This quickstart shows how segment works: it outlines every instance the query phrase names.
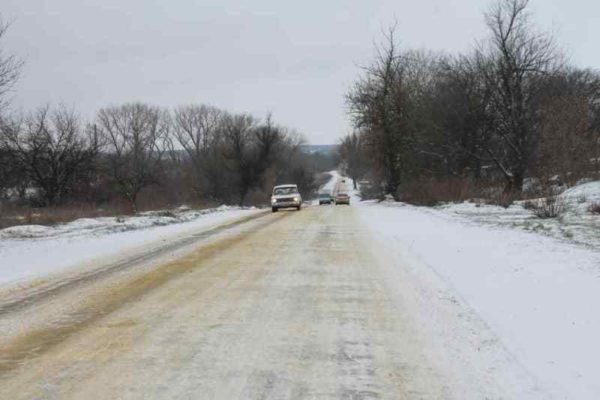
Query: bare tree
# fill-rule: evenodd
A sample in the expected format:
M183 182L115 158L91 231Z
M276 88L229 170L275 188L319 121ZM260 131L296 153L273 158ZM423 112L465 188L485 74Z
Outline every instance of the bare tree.
M378 47L376 60L372 65L364 69L364 74L351 90L346 98L355 127L364 131L366 148L378 155L377 161L374 165L387 193L395 194L402 180L402 174L406 171L408 147L407 106L408 91L404 84L406 55L399 51L394 35L395 28L393 26L385 36L385 41L382 47Z
M286 144L285 138L287 133L284 128L278 126L273 123L271 114L269 114L264 122L254 129L254 138L256 143L255 166L254 171L257 176L256 181L256 186L261 186L264 182L264 175L267 170L278 162L282 160L283 152L283 148Z
M365 171L365 165L363 143L362 135L356 131L344 137L341 141L339 149L340 157L344 165L346 173L348 174L353 181L354 189L357 189L357 180L361 178Z
M134 212L138 211L138 196L141 190L149 186L159 183L163 158L167 148L169 128L170 123L168 113L156 107L141 103L129 103L121 106L104 108L99 111L97 118L97 128L106 144L109 172L118 192L126 198L130 203Z
M3 115L8 102L6 97L18 79L24 62L12 54L8 54L4 51L2 42L9 27L9 24L3 20L1 13L0 16L0 197L7 195L6 190L15 185L20 181L24 182L23 176L6 144L7 143L4 139L4 134L9 131L11 122L6 120L6 117Z
M442 167L447 175L460 178L470 177L480 179L485 166L490 163L489 156L483 150L488 144L493 126L490 111L491 98L494 88L487 84L485 70L491 66L481 59L480 54L473 54L441 59L436 74L435 88L431 96L431 101L426 111L434 126L434 134L427 137L420 150L423 155L430 156L442 161Z
M271 163L270 167L266 169L266 174L271 176L269 182L271 184L283 184L292 182L297 184L300 192L304 198L308 198L318 189L315 179L315 169L310 155L306 153L303 149L306 144L306 141L302 134L296 131L277 127L280 132L276 141L275 151L272 151ZM268 187L269 192L272 187Z
M3 120L0 126L0 201L4 199L13 198L18 194L21 198L25 198L25 188L29 185L29 181L13 152L8 145L7 137L9 129L13 129L9 121Z
M3 50L1 43L9 27L9 23L5 22L0 14L0 118L1 118L3 110L6 107L7 101L6 97L8 93L12 88L18 79L23 65L23 61L13 54L6 54Z
M255 183L255 177L253 157L253 143L252 139L253 129L256 123L253 117L247 114L241 114L237 115L227 115L224 119L222 128L225 144L224 154L228 162L229 170L233 173L238 194L238 204L242 206L250 189Z
M364 149L372 155L374 175L377 181L376 186L381 186L384 192L398 196L400 187L414 176L420 168L418 146L420 141L417 136L432 129L431 124L422 100L426 99L433 86L434 70L438 60L434 54L422 51L401 51L396 44L393 26L385 35L384 44L377 48L377 55L375 60L369 67L365 68L362 76L350 91L346 98L355 128L363 133Z
M182 147L194 166L196 173L196 191L199 196L209 194L212 200L230 202L233 197L238 204L244 205L252 191L261 191L284 176L289 176L288 166L298 166L301 162L296 156L299 148L294 145L294 135L282 127L275 124L269 114L264 121L259 121L247 114L231 114L211 107L191 105L177 108L174 113L174 128L173 135L178 144Z
M579 179L593 176L600 156L600 73L590 70L583 70L570 68L553 75L547 80L544 90L540 97L540 142L536 157L536 176L547 180L558 177L564 182L574 183Z
M534 156L539 137L538 114L537 100L539 91L543 84L543 77L553 72L560 59L555 43L551 36L535 31L527 11L529 0L500 0L486 15L486 22L491 34L491 48L486 52L494 67L486 70L488 83L493 89L492 103L495 119L494 139L498 145L485 147L485 150L504 176L507 182L506 191L522 191L523 181Z
M24 117L5 124L3 131L3 140L6 150L10 156L12 161L22 168L28 179L40 192L40 196L46 205L58 204L71 194L81 180L89 178L89 173L94 169L94 162L98 153L98 140L93 133L86 134L83 129L79 118L75 112L63 106L54 109L46 106Z
M173 125L173 135L176 141L184 150L192 163L196 193L201 194L204 190L203 186L209 186L209 192L213 198L219 197L221 190L220 186L222 177L219 171L222 167L221 156L217 150L220 138L218 134L224 115L222 111L214 107L203 105L189 105L177 107L174 112Z

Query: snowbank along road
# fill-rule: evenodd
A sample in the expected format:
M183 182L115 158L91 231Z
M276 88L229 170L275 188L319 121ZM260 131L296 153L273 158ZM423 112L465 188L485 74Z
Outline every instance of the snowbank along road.
M161 263L134 262L118 273L101 273L80 281L75 281L25 303L0 297L0 398L17 399L47 398L52 399L442 399L553 398L485 323L437 273L399 256L365 222L360 206L312 206L296 212L265 213L205 236L193 246Z

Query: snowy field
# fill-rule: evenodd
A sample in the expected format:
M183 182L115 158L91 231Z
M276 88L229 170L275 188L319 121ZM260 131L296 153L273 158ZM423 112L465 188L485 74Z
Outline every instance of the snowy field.
M145 246L151 246L153 242L163 241L175 236L213 227L259 211L255 209L241 209L237 207L222 206L217 208L204 210L191 210L183 207L176 210L149 212L130 217L109 217L80 219L69 223L52 226L26 225L7 228L0 230L0 288L26 281L41 279L48 274L61 272L69 268L114 256L124 251Z
M389 202L360 202L355 198L354 204L358 205L363 223L369 225L376 239L387 243L391 259L404 259L407 265L396 268L411 268L425 275L432 271L455 290L456 298L447 300L464 302L479 316L520 364L535 377L541 390L559 398L580 399L600 399L600 344L600 318L597 307L600 302L600 256L597 227L599 216L588 215L585 203L597 197L597 182L565 192L562 196L570 203L564 226L574 235L563 235L558 220L539 220L521 206L514 206L508 209L468 204L446 206L434 209ZM528 224L543 223L544 229L528 229ZM586 227L579 233L582 224Z

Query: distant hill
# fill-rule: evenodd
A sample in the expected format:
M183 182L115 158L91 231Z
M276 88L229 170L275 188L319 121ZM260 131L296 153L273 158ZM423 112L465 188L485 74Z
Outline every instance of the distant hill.
M301 146L302 150L309 154L319 154L328 155L333 153L337 150L338 146L339 145L335 145L331 144L333 145L305 145Z

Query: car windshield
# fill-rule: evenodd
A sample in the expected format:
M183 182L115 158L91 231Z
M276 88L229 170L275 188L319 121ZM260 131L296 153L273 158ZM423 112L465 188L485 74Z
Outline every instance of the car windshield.
M295 187L282 187L280 188L275 188L273 194L276 195L280 195L297 194L298 192L297 188Z
M345 197L348 195L344 193L338 193L338 196L341 197Z
M322 193L318 196L321 198L328 198L331 196L327 193Z

